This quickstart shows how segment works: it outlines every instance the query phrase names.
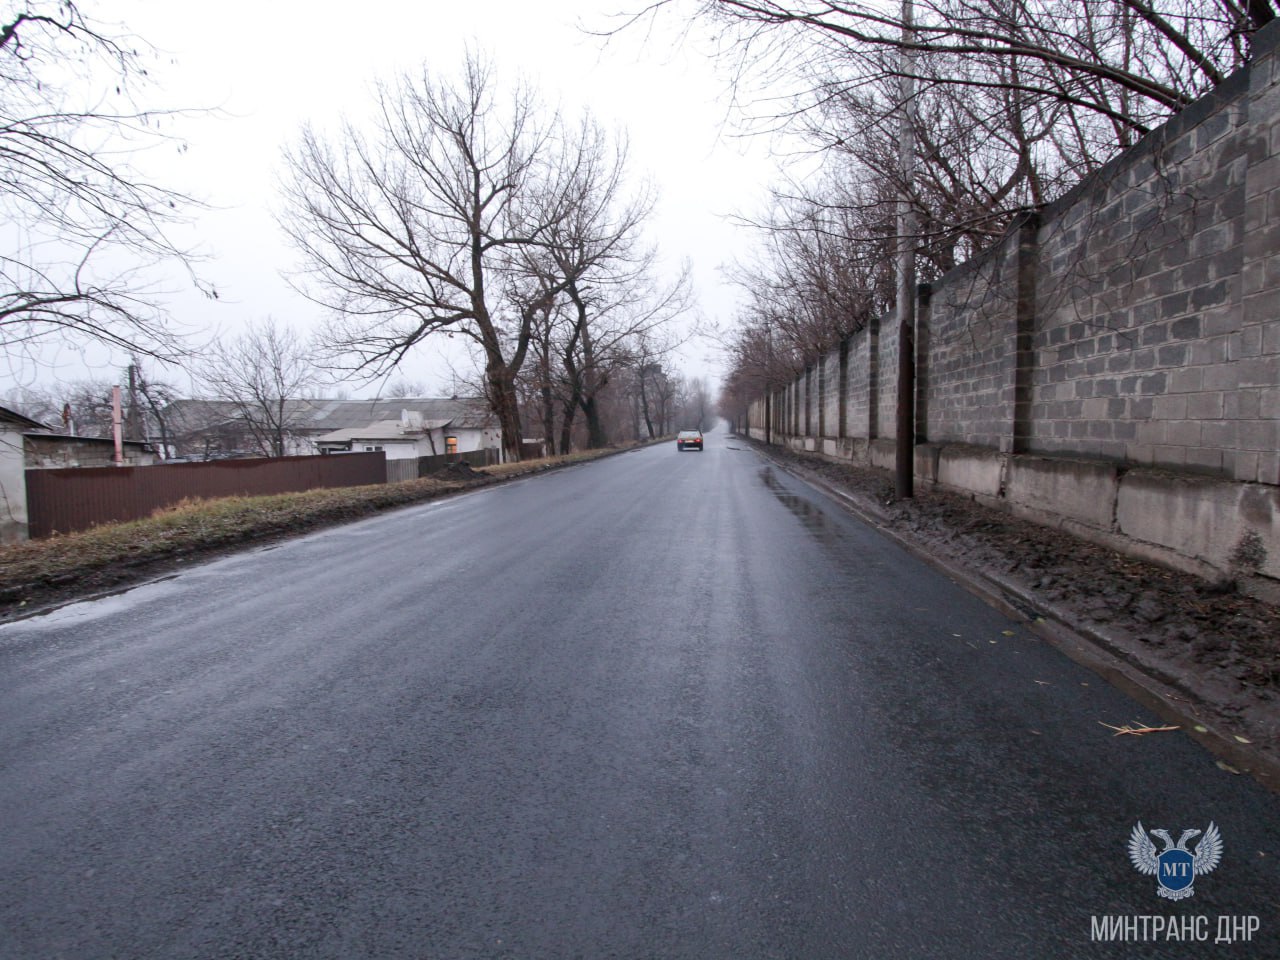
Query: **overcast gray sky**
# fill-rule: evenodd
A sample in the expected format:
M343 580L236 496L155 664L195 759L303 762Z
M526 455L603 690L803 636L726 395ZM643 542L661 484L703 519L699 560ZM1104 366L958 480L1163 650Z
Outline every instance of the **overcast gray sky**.
M218 4L104 0L93 8L98 19L122 26L163 52L146 103L170 107L210 107L216 112L179 121L175 130L190 149L157 152L145 160L167 183L205 200L212 208L199 216L192 235L210 257L200 272L219 289L220 300L209 301L193 291L170 297L171 310L183 325L231 336L248 320L270 315L308 331L321 319L322 310L295 294L280 274L297 261L273 219L281 150L308 120L322 127L367 113L374 79L426 66L454 73L468 43L490 55L503 76L522 75L534 83L547 101L572 115L584 108L630 136L632 175L652 179L661 197L652 235L669 264L692 260L699 308L710 321L728 321L736 295L722 280L718 268L747 249L751 238L723 218L727 213L758 209L771 169L765 144L736 137L728 118L726 82L701 53L670 34L628 31L606 43L579 27L605 28L617 6L584 0L491 0L482 4L369 0L357 4L318 0L224 0ZM429 341L406 364L405 377L424 382L431 394L448 389L448 370ZM58 378L111 377L116 358L59 353ZM678 364L687 375L718 374L713 346L695 341L683 352Z

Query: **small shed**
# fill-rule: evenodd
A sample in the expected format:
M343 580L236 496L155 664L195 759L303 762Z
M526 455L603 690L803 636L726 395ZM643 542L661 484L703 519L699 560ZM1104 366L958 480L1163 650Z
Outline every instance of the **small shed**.
M27 470L112 466L115 462L115 446L112 438L84 437L54 433L47 425L0 406L0 543L19 542L28 538L29 519L26 477ZM123 466L143 466L157 463L157 456L150 444L125 440L122 445Z
M24 436L27 431L48 429L45 425L10 409L0 407L0 543L10 543L27 539L28 517L25 484L26 453Z

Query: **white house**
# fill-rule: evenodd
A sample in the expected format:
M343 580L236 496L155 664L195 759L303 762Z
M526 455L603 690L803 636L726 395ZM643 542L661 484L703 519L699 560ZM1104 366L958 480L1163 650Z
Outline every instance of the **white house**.
M25 451L24 434L34 429L46 429L43 424L0 406L0 543L9 543L27 539L28 519L25 479Z
M449 420L426 420L406 410L400 420L380 420L365 426L338 429L312 439L320 453L384 451L387 460L410 459L444 453L445 437L443 431Z
M425 419L419 410L402 409L398 420L380 420L365 426L345 427L316 437L312 440L322 453L383 451L388 460L405 459L446 454L457 454L501 447L501 432L491 422L489 417L472 417L464 410L457 416L432 419Z

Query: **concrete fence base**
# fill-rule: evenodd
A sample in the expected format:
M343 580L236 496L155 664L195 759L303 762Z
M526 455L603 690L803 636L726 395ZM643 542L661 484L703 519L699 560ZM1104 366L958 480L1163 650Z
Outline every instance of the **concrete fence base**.
M1118 551L1213 580L1236 579L1245 590L1272 602L1280 602L1280 487L1212 478L1096 460L1008 453L966 444L920 444L915 451L916 485L923 492L933 487L966 495L985 505L1048 526L1056 527ZM796 450L814 449L829 457L887 470L894 467L894 441L814 438L774 437L774 441ZM751 430L754 439L763 440L763 431Z

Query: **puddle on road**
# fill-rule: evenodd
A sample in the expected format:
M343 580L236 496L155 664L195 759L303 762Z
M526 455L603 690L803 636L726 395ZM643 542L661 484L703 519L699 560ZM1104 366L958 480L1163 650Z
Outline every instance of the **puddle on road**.
M19 633L72 626L78 626L106 617L126 612L140 604L162 598L172 593L175 588L173 582L179 575L175 573L153 579L144 583L120 588L60 605L46 611L0 624L0 633L15 632Z
M769 491L798 518L803 527L824 545L835 546L842 541L841 533L831 527L824 512L808 500L788 491L779 480L770 466L766 466L759 469L758 476Z

